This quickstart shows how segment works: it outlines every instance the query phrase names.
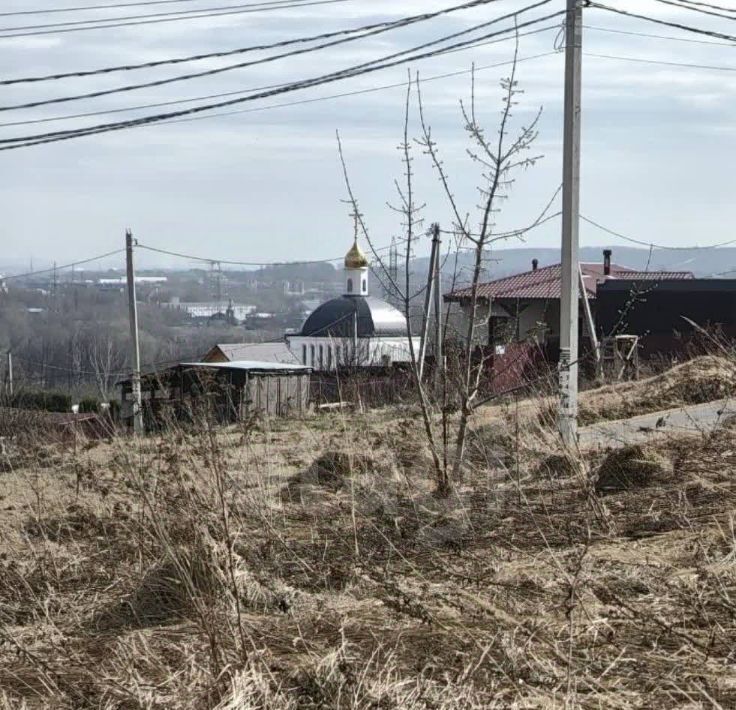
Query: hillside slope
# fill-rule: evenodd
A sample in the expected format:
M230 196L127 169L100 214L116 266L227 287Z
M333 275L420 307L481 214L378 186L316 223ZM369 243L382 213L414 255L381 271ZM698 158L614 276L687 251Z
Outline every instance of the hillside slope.
M362 415L329 415L247 429L181 431L139 441L120 440L64 451L45 447L8 454L0 480L0 708L292 709L303 708L702 708L736 706L733 652L736 639L736 537L734 530L736 430L726 426L715 434L575 459L556 451L543 432L476 431L467 477L447 501L434 498L416 413L407 407Z

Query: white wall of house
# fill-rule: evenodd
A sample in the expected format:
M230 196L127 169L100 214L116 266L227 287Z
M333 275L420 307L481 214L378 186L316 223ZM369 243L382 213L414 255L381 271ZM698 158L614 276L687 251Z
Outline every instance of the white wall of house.
M287 344L299 362L312 368L316 371L332 371L338 366L360 365L364 367L385 365L396 362L410 362L411 358L408 337L378 337L358 339L358 350L356 355L353 338L336 338L312 337L295 335L287 337ZM418 353L420 338L413 337L415 352Z
M559 324L560 316L559 301L555 299L521 300L517 303L514 299L499 300L493 302L490 308L487 301L479 301L476 310L475 343L484 345L489 343L489 316L501 318L506 325L504 329L505 339L520 341L534 339L541 343L551 337L559 337ZM470 313L470 307L463 303L459 309L461 314L459 332L462 337L466 334ZM519 310L517 319L516 313L517 305Z

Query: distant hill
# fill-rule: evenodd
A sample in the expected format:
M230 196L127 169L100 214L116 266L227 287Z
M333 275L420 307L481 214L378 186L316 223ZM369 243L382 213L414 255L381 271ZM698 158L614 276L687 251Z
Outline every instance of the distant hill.
M691 271L697 276L705 278L719 275L723 278L736 278L736 248L673 250L654 250L651 255L648 249L622 246L612 247L601 246L580 248L580 260L584 262L602 262L602 252L605 247L613 250L612 260L614 264L637 269ZM484 279L497 278L530 270L532 259L538 259L540 267L560 262L560 250L553 248L507 248L489 251ZM414 271L417 275L427 272L429 258L422 257L414 260ZM460 263L465 281L469 279L468 268L471 263L471 254L463 254ZM451 277L454 265L454 259L448 259L443 268L444 281ZM734 274L722 274L729 270L734 270Z

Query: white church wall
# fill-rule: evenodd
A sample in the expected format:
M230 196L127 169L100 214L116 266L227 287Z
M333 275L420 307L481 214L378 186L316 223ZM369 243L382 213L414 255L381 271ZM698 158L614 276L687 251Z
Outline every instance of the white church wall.
M354 351L354 344L352 338L334 338L299 336L290 336L287 340L288 347L299 361L317 371L327 371L334 370L336 366L352 365L357 364L364 367L384 365L388 362L410 362L411 358L408 337L385 337L359 338L357 357ZM418 352L420 339L414 336L413 340L415 352Z

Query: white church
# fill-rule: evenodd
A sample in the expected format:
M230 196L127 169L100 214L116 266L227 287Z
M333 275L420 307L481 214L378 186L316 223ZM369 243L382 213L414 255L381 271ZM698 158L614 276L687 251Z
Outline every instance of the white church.
M287 344L294 356L304 365L311 367L316 371L331 371L344 366L372 367L389 366L395 363L408 363L411 359L407 322L404 314L390 304L369 295L369 262L355 240L345 257L345 291L343 295L323 303L310 314L299 333L287 336ZM412 337L415 354L419 351L420 337Z

